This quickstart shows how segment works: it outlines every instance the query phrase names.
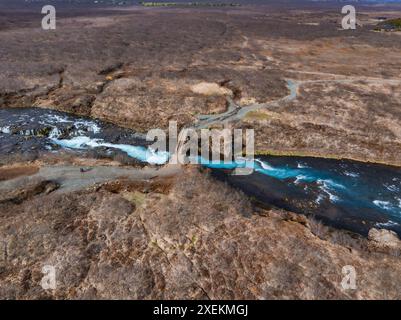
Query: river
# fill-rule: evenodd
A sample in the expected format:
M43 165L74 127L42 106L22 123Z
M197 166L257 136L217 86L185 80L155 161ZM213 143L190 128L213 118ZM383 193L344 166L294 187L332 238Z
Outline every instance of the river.
M219 163L215 164L204 162L203 166L210 168L213 176L226 182L243 191L265 206L273 206L298 213L312 215L330 225L365 235L373 227L391 229L401 235L401 168L346 160L285 156L260 156L251 163L254 171L251 175L232 175L232 170L242 164L238 163ZM32 108L16 109L2 108L0 112L0 154L4 155L16 153L45 152L56 153L63 148L77 152L85 152L89 150L99 150L107 154L118 152L136 160L154 165L162 165L168 161L170 155L166 152L155 152L148 149L149 144L142 135L109 123L50 110Z

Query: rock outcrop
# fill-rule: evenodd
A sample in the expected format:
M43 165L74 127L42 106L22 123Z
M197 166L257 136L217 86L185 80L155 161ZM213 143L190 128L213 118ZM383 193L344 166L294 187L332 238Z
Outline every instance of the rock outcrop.
M368 238L376 245L380 247L384 247L399 248L401 249L401 242L396 233L390 230L372 228L369 232Z

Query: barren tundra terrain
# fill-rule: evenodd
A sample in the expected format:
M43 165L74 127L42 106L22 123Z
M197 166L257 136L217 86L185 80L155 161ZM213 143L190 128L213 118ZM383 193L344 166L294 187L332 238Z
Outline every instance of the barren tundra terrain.
M167 127L172 119L182 127L222 127L255 129L256 153L341 158L401 166L401 36L399 32L374 32L378 16L400 17L401 9L396 7L363 7L358 14L357 30L341 30L341 8L334 6L287 7L276 5L214 8L64 7L57 13L57 30L45 31L40 28L41 15L35 6L22 8L0 6L0 108L37 108L51 109L102 120L144 134L150 129ZM366 236L326 226L316 219L269 206L214 178L207 169L190 166L133 165L121 157L103 157L107 150L86 154L74 152L18 147L45 135L42 131L38 134L28 134L15 142L15 151L0 154L0 298L11 299L116 299L367 299L400 298L401 242L394 232L374 228ZM42 265L55 265L58 271L58 288L48 291L40 286ZM358 273L358 289L345 291L341 286L342 267L353 265ZM0 150L10 148L14 140L3 140ZM1 128L0 134L10 134L10 128Z
M373 32L374 18L379 12L367 12L359 15L361 26L356 30L340 30L341 15L333 10L321 11L291 10L284 15L271 8L263 10L249 8L233 9L150 9L135 7L135 9L109 12L81 10L74 15L60 12L57 31L43 32L34 14L30 15L25 12L9 13L2 16L4 27L2 31L0 90L2 105L15 107L34 106L50 108L105 119L143 132L156 127L165 128L169 120L176 120L182 125L195 124L199 114L222 113L227 107L227 98L231 98L240 107L277 100L287 94L286 78L301 81L298 99L277 108L268 108L273 117L263 115L252 124L260 129L258 149L316 154L348 155L354 158L400 164L400 133L396 125L399 121L400 61L400 34ZM10 14L14 22L21 20L30 27L15 22L10 25ZM397 12L386 13L389 17L396 16Z

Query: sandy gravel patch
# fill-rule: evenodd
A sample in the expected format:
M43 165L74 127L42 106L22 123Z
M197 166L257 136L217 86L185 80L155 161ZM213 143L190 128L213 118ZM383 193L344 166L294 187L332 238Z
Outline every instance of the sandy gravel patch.
M198 94L210 96L217 95L232 95L232 91L226 88L222 87L216 83L202 82L197 84L190 87L191 91Z

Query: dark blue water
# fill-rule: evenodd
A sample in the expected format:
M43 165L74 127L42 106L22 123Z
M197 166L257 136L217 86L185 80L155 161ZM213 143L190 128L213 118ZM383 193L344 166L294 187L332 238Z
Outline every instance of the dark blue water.
M215 167L213 174L217 177L226 181L265 204L304 214L313 215L331 225L365 234L373 227L391 229L401 234L401 168L346 160L337 160L317 158L300 157L266 156L255 160L254 173L249 176L232 175L230 170Z
M401 235L401 168L353 161L316 158L267 156L257 158L247 164L241 162L224 164L223 162L215 164L202 161L203 166L211 169L214 176L227 182L251 196L263 205L276 207L299 213L315 216L328 224L366 235L371 227L391 229ZM31 152L35 147L47 152L56 152L61 148L76 151L106 149L112 152L117 151L125 153L128 157L152 164L164 164L169 160L169 154L165 152L155 152L148 149L149 143L132 131L99 121L70 115L61 112L31 108L29 109L0 109L0 154L18 152ZM234 168L246 166L254 169L251 175L232 175Z

